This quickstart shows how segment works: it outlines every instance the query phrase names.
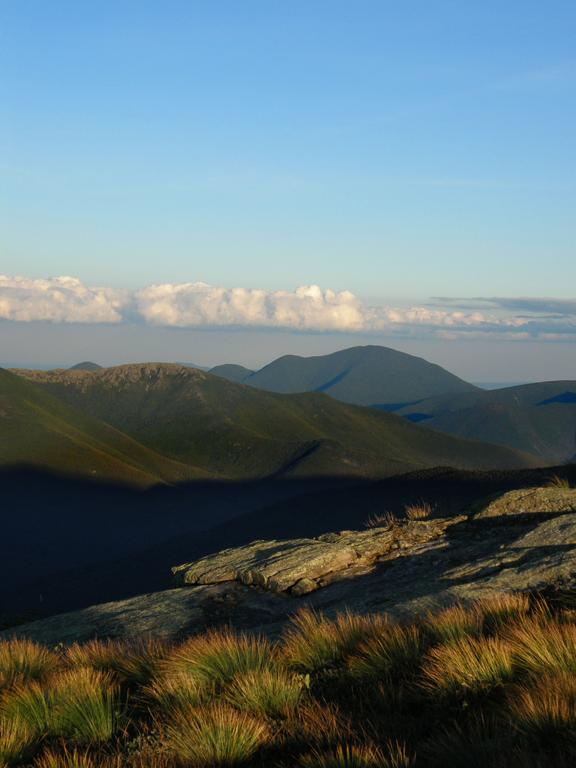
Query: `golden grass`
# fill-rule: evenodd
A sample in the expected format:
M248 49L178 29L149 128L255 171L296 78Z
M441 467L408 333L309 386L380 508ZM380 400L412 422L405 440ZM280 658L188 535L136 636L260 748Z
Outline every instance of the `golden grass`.
M404 509L405 516L410 521L415 521L427 519L432 515L433 509L430 503L421 501L420 503L407 505Z
M447 642L471 636L475 637L480 635L482 631L482 616L475 606L465 606L461 604L456 604L433 614L428 614L426 621L426 628L436 642Z
M298 613L279 642L220 629L192 638L166 651L163 645L93 641L58 654L23 641L2 646L6 686L0 693L0 768L183 768L229 766L377 766L381 768L547 768L567 768L576 762L576 625L574 615L558 606L556 590L551 597L499 596L465 606L456 604L409 626L393 622L386 616L358 616L346 613L331 619L308 610Z
M24 722L17 720L0 717L0 767L16 765L22 762L32 754L37 744L37 736Z
M305 688L305 682L301 676L279 669L267 669L263 670L252 670L235 677L226 692L226 698L230 704L241 710L275 719L284 719L291 715L297 708L302 698Z
M16 639L0 641L0 691L13 685L23 682L40 679L50 674L58 665L59 661L58 656L46 648L26 639Z
M370 528L384 527L388 528L392 528L398 525L400 521L398 517L394 512L387 511L383 513L374 514L369 517L365 524L365 527Z
M333 750L322 752L316 751L302 757L298 764L302 768L389 768L383 752L376 747L369 745L362 746L348 745L340 745Z
M296 614L283 638L282 655L290 667L306 672L315 672L340 663L357 648L361 642L386 629L389 623L387 615L376 615L362 616L346 612L331 620L321 614L309 609L303 609Z
M486 692L509 681L513 674L513 656L511 646L500 638L460 638L433 648L429 651L423 663L422 676L422 686L434 693L445 695Z
M114 640L92 640L83 644L75 643L67 649L66 660L71 666L90 667L99 671L112 673L121 682L144 684L158 671L161 662L169 652L165 643L159 640L152 639L138 640L131 643Z
M396 678L414 674L418 669L425 646L425 639L421 628L415 625L388 624L377 634L362 643L358 648L356 653L350 657L348 666L351 674L356 678L369 679Z
M176 709L195 707L206 702L210 694L210 689L206 687L205 683L182 669L176 669L157 676L150 684L143 689L143 694L156 708L168 713Z
M564 489L567 490L571 489L571 483L567 478L563 478L556 474L553 474L547 482L546 486L550 488Z
M167 741L170 749L183 764L193 766L233 766L245 763L270 741L270 733L266 724L252 716L222 704L215 704L205 708L192 708L186 711L178 711L166 727Z
M236 634L229 630L212 630L203 635L199 635L185 641L166 658L161 666L163 671L168 677L175 672L186 673L207 689L223 687L239 674L254 670L264 670L274 666L275 656L272 646L267 639L242 633Z
M506 635L512 649L515 663L519 668L531 672L557 671L576 674L576 625L569 623L562 623L540 616L535 618L527 618L512 625Z
M576 675L564 672L549 674L510 689L508 697L511 720L515 727L526 735L542 739L546 742L554 742L561 738L568 738L576 742Z

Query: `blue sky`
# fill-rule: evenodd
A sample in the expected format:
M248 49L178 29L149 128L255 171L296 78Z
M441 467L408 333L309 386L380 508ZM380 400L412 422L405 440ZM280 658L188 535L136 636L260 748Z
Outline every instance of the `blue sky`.
M423 307L438 295L465 304L470 297L572 299L576 277L576 4L554 0L469 3L421 0L411 2L314 0L221 2L101 0L97 3L22 0L0 3L0 273L37 280L69 274L85 285L137 291L158 283L203 283L224 288L292 292L302 285L352 292L364 306ZM497 302L479 322L500 333L494 322L511 317L509 307ZM4 315L8 322L25 322L30 313L13 311L14 301L31 304L37 294L19 292ZM384 333L382 322L362 320L359 330ZM299 330L334 330L316 322ZM180 308L175 325L191 324ZM53 322L50 312L30 319Z

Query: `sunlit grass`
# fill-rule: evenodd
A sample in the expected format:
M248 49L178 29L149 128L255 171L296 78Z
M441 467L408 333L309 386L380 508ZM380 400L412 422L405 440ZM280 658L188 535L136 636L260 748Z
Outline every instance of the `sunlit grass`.
M554 743L561 739L568 739L576 744L576 675L562 672L544 676L513 688L509 693L509 703L511 720L515 727L526 735L548 743Z
M321 614L305 608L297 613L292 620L291 625L285 634L282 647L284 657L289 665L304 672L315 672L340 663L357 648L361 642L386 629L389 623L386 615L363 616L350 613L344 613L331 620Z
M103 640L95 639L82 644L75 643L67 649L66 660L71 666L91 667L98 671L112 673L121 682L143 684L150 680L158 670L161 662L166 656L168 651L166 644L159 640L151 639L130 642L123 642L116 640Z
M432 648L428 653L423 663L422 686L432 692L445 695L459 695L469 693L487 692L509 681L513 675L513 659L512 650L509 644L498 638L486 637L488 638L461 638Z
M58 665L59 661L58 656L46 648L26 639L12 639L5 641L0 641L0 691L15 684L43 678L50 674Z
M305 687L305 683L301 676L279 669L253 670L235 677L226 692L226 698L236 708L272 718L285 718L295 711L302 698Z
M20 720L8 718L0 715L0 767L17 765L21 763L33 753L37 743L37 736L33 730L28 727L26 723Z
M349 670L354 677L365 679L397 678L406 675L412 675L418 669L425 646L425 638L419 626L411 625L389 624L371 638L362 643L349 661Z
M168 677L174 673L184 673L195 679L199 685L209 689L214 688L218 689L229 683L236 675L255 670L265 670L274 666L274 649L267 639L242 633L237 634L229 630L216 630L197 636L185 641L166 658L162 666L163 671Z
M532 672L555 671L576 674L576 625L571 623L563 623L549 619L538 617L518 622L509 629L507 636L513 652L516 665L521 669Z
M340 745L333 750L327 751L315 751L302 757L298 764L302 768L388 768L388 763L382 751L376 747L370 746Z
M235 766L248 762L270 739L269 729L264 722L231 707L219 704L204 708L194 708L178 711L166 727L166 735L169 746L179 761L186 765L199 766Z

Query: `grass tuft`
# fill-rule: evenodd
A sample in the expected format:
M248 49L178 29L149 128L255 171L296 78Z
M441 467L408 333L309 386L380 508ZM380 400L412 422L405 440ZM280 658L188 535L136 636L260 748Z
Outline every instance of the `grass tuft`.
M381 750L371 745L360 746L350 745L340 745L333 750L321 752L315 751L302 757L298 765L302 768L389 768L390 764Z
M248 762L269 741L270 735L266 724L247 714L221 704L216 704L209 707L177 712L166 728L166 733L170 748L183 764L195 766L235 766Z
M482 617L480 613L474 606L468 607L461 604L456 604L434 614L429 614L426 621L426 629L436 642L444 643L468 637L478 637L482 631Z
M166 658L162 666L163 672L169 676L174 673L184 673L195 679L197 683L207 689L219 689L226 685L237 675L253 670L264 670L274 665L274 651L269 641L262 637L245 634L236 634L229 630L212 630L203 635L196 636L186 641Z
M541 678L513 688L509 694L509 706L512 723L522 733L546 744L554 744L561 740L569 740L576 743L576 676L564 672L546 675Z
M542 616L535 618L528 618L512 626L507 635L513 651L515 662L519 668L531 672L557 671L572 674L576 674L576 625L571 623L560 623Z
M143 695L164 713L168 714L175 709L194 707L206 702L209 692L204 684L195 677L182 670L175 670L157 676L150 684L143 689Z
M341 614L333 621L321 614L309 609L303 609L297 613L283 639L283 657L290 666L304 672L317 672L340 663L357 648L360 643L385 630L389 623L387 615L359 616L348 612Z
M126 682L134 684L143 684L149 681L158 670L161 662L167 654L167 645L161 641L154 639L143 640L130 643L113 640L102 640L94 639L83 644L75 643L67 650L66 659L70 665L78 667L90 667L98 671L112 673L121 682Z
M0 691L14 685L24 682L41 679L50 674L58 665L59 661L58 656L46 648L26 639L12 639L5 641L0 641Z
M511 646L499 638L461 638L433 648L428 653L423 663L422 684L424 688L441 695L458 695L487 692L503 684L511 679L513 674L513 659Z
M413 675L419 666L425 646L424 636L420 628L415 625L401 625L389 624L377 634L360 645L355 655L349 659L349 670L354 677L366 679L398 678Z
M238 676L233 680L226 693L227 700L236 708L275 719L282 719L287 717L295 711L301 700L305 686L304 681L301 677L279 669L273 670L253 670Z
M37 744L37 736L23 721L1 717L0 720L0 767L17 765L27 759L32 755Z
M405 506L404 511L406 518L410 521L415 521L427 519L432 516L433 509L430 503L423 501L417 504L412 504Z

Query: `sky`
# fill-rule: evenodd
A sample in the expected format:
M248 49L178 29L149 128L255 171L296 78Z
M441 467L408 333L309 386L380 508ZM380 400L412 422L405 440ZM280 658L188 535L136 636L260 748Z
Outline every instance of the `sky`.
M576 6L572 0L463 3L457 0L355 0L242 0L99 0L98 4L59 0L0 0L0 364L50 366L95 357L104 364L143 359L187 360L206 365L229 361L258 366L283 353L318 354L361 343L380 343L422 355L476 381L510 381L576 377Z

